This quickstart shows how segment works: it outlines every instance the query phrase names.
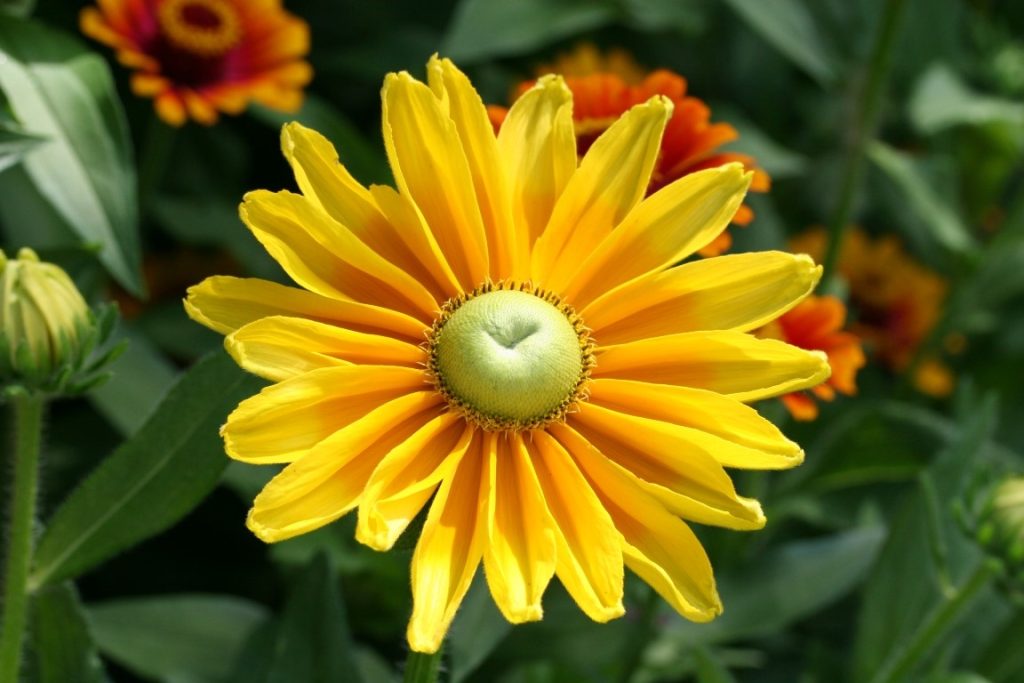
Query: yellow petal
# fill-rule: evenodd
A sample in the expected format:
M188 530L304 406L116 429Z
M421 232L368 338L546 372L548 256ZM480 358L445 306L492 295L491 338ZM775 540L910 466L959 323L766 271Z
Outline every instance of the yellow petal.
M428 82L434 93L448 105L448 111L456 127L472 175L473 183L487 238L491 279L511 278L517 270L513 261L524 256L514 247L518 242L512 214L508 184L503 167L500 162L496 137L483 102L468 78L448 59L442 59L434 55L428 61Z
M607 509L624 539L623 550L626 564L652 587L683 616L693 621L706 622L720 614L722 609L709 559L699 541L687 525L664 509L621 470L615 468L577 436L560 433L559 438L573 456Z
M388 262L360 241L347 229L322 212L302 196L287 192L256 191L247 194L240 209L241 218L267 250L296 282L305 288L325 296L397 309L423 320L431 320L439 305L425 287L408 274Z
M221 430L227 454L235 459L259 464L291 462L301 457L321 441L386 402L403 395L418 392L423 393L427 386L423 370L393 366L351 365L316 370L265 388L258 394L242 402L230 415ZM443 400L432 390L424 393L434 395L437 402Z
M604 623L623 614L623 566L621 540L608 513L561 444L544 430L534 430L526 444L547 505L556 524L556 574L581 609L592 619Z
M363 500L360 505L356 536L357 540L377 550L384 551L390 549L430 497L440 482L452 475L470 445L473 429L457 413L447 412L436 417L412 437L396 448L383 459L368 481Z
M398 188L415 201L463 288L468 291L483 282L488 276L488 248L483 224L474 189L472 175L454 123L428 87L404 72L386 76L382 93L384 138L388 156Z
M762 326L791 308L810 293L820 278L821 270L809 257L781 252L756 252L724 256L696 261L658 273L652 273L633 280L603 295L581 310L581 315L601 344L615 344L684 332L704 330L727 330L748 331Z
M498 134L499 151L508 179L520 255L514 260L517 267L514 278L529 279L528 252L548 222L555 204L575 171L577 163L576 143L572 113L572 94L561 77L551 75L540 78L535 87L522 95L512 106Z
M407 440L440 412L441 407L424 392L401 397L381 405L321 442L300 460L289 465L271 480L256 498L247 520L248 528L266 542L276 542L311 531L340 517L358 504L367 481L375 468L387 453Z
M550 220L534 246L531 268L534 281L546 286L549 277L554 281L564 280L563 269L570 275L583 255L592 252L612 230L644 196L660 147L662 134L672 111L672 103L664 96L656 96L645 104L634 107L619 119L594 142L554 207Z
M596 379L589 382L590 402L622 413L661 421L695 429L721 438L731 444L726 448L713 448L711 453L716 460L726 467L753 469L784 469L799 465L805 456L799 445L787 439L773 423L759 415L756 410L732 398L703 389L614 379Z
M454 474L442 483L432 503L412 560L411 575L413 595L413 611L407 630L407 639L412 650L431 654L437 651L480 563L486 523L486 503L489 497L488 484L482 477L482 439L476 437L470 451L460 462Z
M653 496L675 514L697 522L741 530L759 529L765 525L765 518L758 501L737 496L730 478L713 454L716 449L728 449L732 444L699 431L664 422L631 416L585 402L567 423L606 458L630 473L640 487ZM563 430L553 428L553 432L561 438Z
M294 122L285 125L282 130L282 150L292 167L297 183L303 194L312 204L335 220L376 253L429 288L433 287L435 283L429 268L420 260L417 241L409 239L400 226L393 225L378 206L369 190L356 181L340 162L334 146L319 133ZM436 298L441 292L432 291Z
M827 380L831 372L825 353L808 351L774 340L758 339L748 334L728 331L683 333L601 348L596 351L596 366L591 375L596 378L613 378L707 389L743 401L754 401L808 388Z
M416 343L421 343L430 326L409 316L390 309L348 301L339 301L300 289L254 278L249 279L226 276L213 276L194 286L189 288L185 302L186 311L192 319L221 334L228 334L252 322L268 316L291 316L338 325L355 331L397 337Z
M752 177L740 164L729 164L686 175L663 188L637 205L616 229L604 239L593 253L584 255L579 268L566 280L567 269L559 271L564 279L548 281L547 286L559 292L579 309L597 297L621 284L650 272L659 271L683 260L715 238L730 222L741 202Z
M315 369L353 364L396 365L422 367L426 361L424 350L418 346L386 336L363 333L328 324L293 317L273 316L254 321L231 334L224 340L227 350L239 365L248 371L275 382L282 381Z
M546 503L529 454L519 433L507 436L490 433L487 437L485 475L489 480L490 496L487 523L487 543L484 555L485 574L492 595L506 619L514 624L542 619L541 598L555 571L556 559L556 528Z

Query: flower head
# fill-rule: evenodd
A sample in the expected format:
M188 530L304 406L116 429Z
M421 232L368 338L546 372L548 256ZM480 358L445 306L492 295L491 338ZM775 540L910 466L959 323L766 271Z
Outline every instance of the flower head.
M625 112L657 95L666 96L673 104L673 111L666 126L648 189L649 194L687 174L732 163L740 163L753 174L749 190L763 192L769 190L770 178L749 155L719 150L721 146L738 138L736 129L727 123L711 123L711 109L700 99L686 95L687 82L682 76L665 69L646 72L619 50L602 56L593 46L584 44L567 57L559 58L549 70L565 76L565 82L573 94L573 118L579 153L583 155L600 135ZM730 234L724 231L698 251L704 256L713 256L725 252L731 244ZM734 224L746 226L754 219L753 210L742 204L732 218ZM488 110L493 124L499 129L508 111L505 107L491 106ZM517 87L517 97L528 92L537 81L528 81Z
M428 85L403 72L387 76L382 93L385 146L398 188L361 186L341 165L329 141L296 123L285 126L281 142L302 193L256 191L240 207L243 220L301 288L252 279L213 277L190 289L185 306L194 319L226 335L226 347L241 366L277 383L239 405L222 429L228 455L251 464L289 463L255 499L248 527L269 543L311 531L358 508L357 538L378 550L388 549L430 501L412 562L413 610L407 637L415 651L436 651L481 561L495 602L513 623L540 619L542 593L556 574L587 615L602 622L623 614L623 565L633 569L688 619L708 621L721 611L708 557L683 519L738 529L757 529L766 522L758 502L738 496L724 467L783 469L800 463L803 451L744 403L812 386L830 374L824 355L748 334L795 305L813 289L821 271L808 257L777 252L728 256L671 267L716 237L736 212L751 178L738 163L689 174L644 199L673 103L657 95L625 113L578 159L571 112L572 94L560 77L544 77L514 104L496 136L477 91L450 61L434 57L428 65Z
M302 90L312 77L311 67L303 59L309 50L309 30L306 23L283 10L280 0L98 0L98 6L82 9L80 22L83 33L115 49L120 63L135 70L131 83L135 95L154 98L157 112L167 124L182 125L188 118L207 125L217 122L219 112L238 114L252 101L285 111L296 111L302 103Z

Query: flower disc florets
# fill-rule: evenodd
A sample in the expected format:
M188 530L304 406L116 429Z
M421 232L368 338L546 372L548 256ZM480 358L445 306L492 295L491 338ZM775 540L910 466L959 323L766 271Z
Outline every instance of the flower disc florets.
M486 284L469 293L448 300L434 324L429 339L429 372L435 384L451 406L477 425L489 431L533 429L562 419L576 402L585 398L586 382L593 364L593 342L575 311L553 294L525 284L503 282Z

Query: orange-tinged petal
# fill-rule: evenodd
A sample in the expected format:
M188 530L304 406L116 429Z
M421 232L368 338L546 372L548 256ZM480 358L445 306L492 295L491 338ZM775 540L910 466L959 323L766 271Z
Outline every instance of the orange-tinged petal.
M513 623L539 620L542 616L541 598L555 571L556 561L556 526L547 505L529 454L521 436L491 433L486 436L485 459L485 475L489 480L490 496L487 523L487 543L484 555L485 574L492 595L506 619Z
M453 474L470 445L474 430L458 413L446 412L433 419L412 437L393 450L381 461L366 484L364 496L360 505L356 536L357 540L379 551L390 549L432 495L440 482Z
M581 315L600 344L615 344L679 333L706 330L727 330L748 331L761 326L793 307L813 290L821 275L821 269L809 257L781 252L755 252L695 261L658 273L652 273L629 282L609 292L582 309Z
M390 309L349 301L339 301L300 289L258 279L248 279L225 276L213 276L194 286L189 288L185 302L186 311L192 319L221 334L228 334L252 322L268 316L292 316L341 326L359 332L395 337L415 343L421 343L429 326L409 316Z
M728 331L676 334L613 346L599 348L596 352L596 366L592 372L594 378L614 378L707 389L745 402L768 398L817 385L829 377L830 370L825 353L807 351L773 340L758 339L748 334Z
M614 467L584 441L567 429L559 431L559 439L572 455L613 519L616 528L624 539L623 552L626 565L648 583L683 616L697 622L708 622L722 612L709 559L699 541L687 525L667 511L632 480L625 472Z
M531 268L534 281L545 284L563 278L560 270L574 271L580 258L594 249L644 196L658 153L661 137L672 108L670 100L659 96L633 108L619 119L593 144L558 200L546 227L534 246Z
M453 476L445 479L435 496L414 553L412 563L413 612L407 630L407 640L414 651L428 653L437 651L480 563L486 530L486 505L489 497L488 482L483 477L482 439L478 436L466 457L462 458Z
M426 361L425 351L418 346L386 336L368 334L337 326L294 317L274 316L259 319L237 330L225 339L225 347L239 365L248 371L275 382L284 380L323 367L334 367L350 364L402 365L412 367L422 367Z
M742 166L735 164L688 175L663 188L637 205L616 229L604 239L593 253L585 254L580 268L565 280L549 280L547 284L579 308L611 289L632 279L653 271L659 271L681 261L705 245L725 228L743 197L750 180L750 174L744 172Z
M154 101L154 107L159 117L166 123L172 126L177 127L183 126L187 119L186 106L181 96L175 91L166 91L157 96Z
M415 201L463 288L468 291L487 279L489 267L488 246L481 214L474 191L473 178L454 123L430 89L406 73L387 75L382 93L383 109L382 119L386 150L398 188Z
M270 481L256 498L248 516L247 526L265 542L276 542L311 531L340 517L358 504L370 475L385 455L412 437L440 411L440 407L422 393L404 396L381 405L320 443L305 456L284 469Z
M231 458L259 464L291 462L303 456L325 438L366 414L376 406L405 394L425 393L439 403L443 400L433 391L423 391L428 387L423 370L394 366L350 365L319 369L268 387L255 396L245 400L231 413L222 429L226 451Z
M602 623L623 615L623 566L621 542L611 518L562 445L544 430L534 430L526 443L545 500L556 525L556 574L578 605L592 619Z

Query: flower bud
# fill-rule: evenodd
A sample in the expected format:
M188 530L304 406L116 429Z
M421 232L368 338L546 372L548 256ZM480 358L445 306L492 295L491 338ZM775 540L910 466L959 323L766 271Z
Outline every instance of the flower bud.
M1024 477L1018 476L1006 479L993 490L985 515L985 519L979 530L979 540L984 546L1000 556L1012 568L1024 567Z

